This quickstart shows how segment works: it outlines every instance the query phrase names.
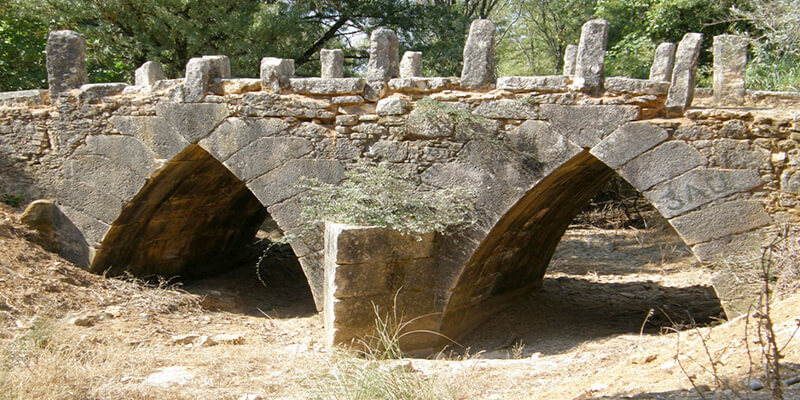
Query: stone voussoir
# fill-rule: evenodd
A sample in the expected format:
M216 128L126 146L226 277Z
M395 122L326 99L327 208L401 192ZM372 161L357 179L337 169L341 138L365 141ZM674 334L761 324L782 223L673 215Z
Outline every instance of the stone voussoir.
M773 220L766 212L762 204L758 201L744 200L736 200L714 205L679 216L669 220L683 240L690 246L735 234L742 233L770 224Z
M638 156L621 167L616 171L639 191L644 191L657 184L679 175L701 165L706 165L708 161L693 147L682 141L668 141Z
M644 121L626 123L605 138L590 150L590 153L602 161L611 168L616 168L622 165L669 138L667 131Z
M653 204L665 218L675 217L713 201L737 193L748 191L762 184L761 177L757 170L732 170L700 167L656 186L650 190L644 192L645 197Z

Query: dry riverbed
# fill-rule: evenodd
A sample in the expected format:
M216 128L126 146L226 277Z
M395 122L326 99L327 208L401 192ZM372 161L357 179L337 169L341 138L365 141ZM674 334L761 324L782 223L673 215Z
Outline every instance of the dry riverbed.
M256 277L255 266L246 266L220 276L176 287L113 279L88 274L23 239L30 233L17 222L18 214L0 204L0 399L275 399L333 398L337 387L351 385L368 372L396 377L403 390L436 392L440 398L481 399L582 399L641 395L645 398L687 398L693 382L703 390L717 386L711 367L736 390L753 398L766 394L742 388L750 370L747 347L755 365L760 355L752 321L741 319L719 326L720 307L709 285L709 272L695 262L686 248L667 229L633 230L570 229L563 239L542 289L493 318L434 359L370 362L324 348L323 327L306 286L289 258L272 260L261 267L264 284ZM800 297L794 295L777 304L773 312L780 343L790 343L783 349L785 365L800 365L800 336L788 341L800 322ZM798 376L798 371L786 368L784 377ZM678 335L671 331L674 327L688 329ZM789 394L797 396L800 387L797 383ZM721 390L705 397L726 395Z

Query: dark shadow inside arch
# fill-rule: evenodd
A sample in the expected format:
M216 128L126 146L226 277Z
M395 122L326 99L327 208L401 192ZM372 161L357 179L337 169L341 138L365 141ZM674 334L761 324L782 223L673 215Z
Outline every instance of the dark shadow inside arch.
M197 145L192 145L161 167L130 203L125 206L98 250L90 269L94 272L104 272L112 276L126 274L144 278L165 278L181 281L186 289L205 295L208 307L255 313L255 306L270 308L269 301L262 292L286 289L295 294L292 298L311 307L307 311L302 307L292 310L291 314L314 313L312 294L296 257L289 246L270 245L272 239L281 234L264 207L243 183L210 154ZM273 283L266 289L261 281ZM261 257L268 248L267 257Z
M618 260L603 259L612 239L590 231L591 240L565 233L577 215L589 202L617 174L587 151L583 151L550 174L527 193L502 217L478 247L459 279L443 319L443 332L449 336L463 338L462 344L471 347L471 351L484 350L490 351L531 334L540 339L548 335L555 337L568 336L575 340L561 340L560 345L547 347L541 353L564 351L590 338L625 333L653 332L664 326L709 322L723 314L713 289L706 285L692 284L685 287L673 287L654 282L630 280L611 281L585 278L587 274L601 275L611 267L617 268L612 274L631 275L642 272L646 261L639 261L635 250ZM569 270L569 248L577 248L583 258L589 257L596 267ZM577 334L565 329L566 324L596 322ZM562 258L553 262L556 247L568 249L559 253ZM527 340L530 352L537 351L535 340ZM648 323L643 324L651 308L653 312ZM678 243L693 257L680 240L674 236ZM550 271L563 273L547 276Z

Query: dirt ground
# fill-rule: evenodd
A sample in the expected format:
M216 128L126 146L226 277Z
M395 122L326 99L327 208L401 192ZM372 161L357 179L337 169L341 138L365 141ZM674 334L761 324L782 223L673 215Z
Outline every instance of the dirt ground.
M679 239L665 229L637 230L570 229L562 240L542 289L491 319L434 359L410 359L379 362L361 360L324 347L322 319L315 311L311 295L289 253L279 254L259 266L260 280L253 264L207 280L175 285L106 278L86 273L24 239L32 235L18 223L19 214L0 204L0 399L264 399L351 398L329 389L353 384L353 376L371 368L417 382L413 390L443 388L443 395L430 398L479 399L575 399L636 397L641 398L701 398L687 391L696 385L705 398L765 398L766 390L753 391L743 387L749 378L758 379L761 355L752 315L722 324L719 304L709 285L709 272L697 263ZM794 295L776 303L772 311L779 343L783 346L784 379L799 375L800 355L800 296ZM800 384L794 384L785 398L800 398ZM678 335L670 331L671 326L687 329Z

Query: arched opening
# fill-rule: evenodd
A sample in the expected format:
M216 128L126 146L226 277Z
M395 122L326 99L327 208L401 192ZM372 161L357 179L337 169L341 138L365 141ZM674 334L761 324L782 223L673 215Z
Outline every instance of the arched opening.
M200 146L192 144L157 171L139 193L125 206L98 249L90 270L96 272L105 272L111 275L129 274L145 278L159 277L182 281L186 288L196 288L200 294L224 297L224 292L212 286L225 286L233 280L237 292L243 293L242 301L262 301L259 291L266 291L261 282L280 281L279 287L290 286L292 293L303 293L299 298L310 305L310 313L314 310L311 293L296 257L288 245L279 245L275 241L282 233L263 206L242 181ZM225 300L215 304L225 309ZM210 283L201 281L212 278L216 280ZM232 304L230 308L242 308Z
M546 334L573 338L549 349L559 351L592 337L622 333L654 332L665 326L707 322L722 316L721 306L709 284L690 283L684 287L675 287L651 280L633 278L649 260L636 258L651 253L658 248L658 240L664 240L664 252L671 246L692 261L694 257L664 219L659 217L659 233L647 232L654 236L649 243L640 243L624 229L586 229L573 225L576 217L605 186L617 176L613 170L584 150L562 165L527 192L499 221L480 244L460 276L443 319L443 332L452 337L460 337L462 346L487 350L508 345L517 339L526 341L533 352ZM587 322L578 334L567 332L564 324ZM616 252L608 251L616 245Z

